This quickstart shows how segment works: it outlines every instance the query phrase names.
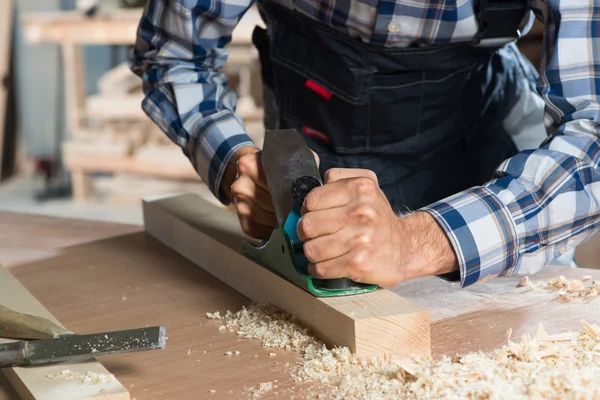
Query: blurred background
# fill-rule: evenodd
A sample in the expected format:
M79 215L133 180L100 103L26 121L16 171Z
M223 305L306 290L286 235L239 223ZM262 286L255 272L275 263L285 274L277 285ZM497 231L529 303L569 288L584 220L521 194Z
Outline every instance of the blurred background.
M142 94L141 81L127 66L145 0L0 0L0 210L138 224L142 224L141 197L192 191L217 203L179 148L151 122L141 109ZM255 25L263 25L257 12L252 7L235 30L224 70L239 97L238 111L244 120L249 133L260 146L264 134L260 72L257 54L251 42L251 35ZM541 60L542 27L538 23L518 45L537 68ZM600 268L600 239L596 238L576 250L576 260L579 266Z

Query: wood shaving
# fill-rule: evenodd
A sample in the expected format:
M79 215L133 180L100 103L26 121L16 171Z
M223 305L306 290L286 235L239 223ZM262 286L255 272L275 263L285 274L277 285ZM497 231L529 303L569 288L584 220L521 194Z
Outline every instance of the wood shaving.
M207 318L212 319L220 319L222 318L219 311L218 311L214 313L206 313Z
M47 375L47 378L52 379L74 380L78 380L82 383L104 383L111 382L115 380L114 374L100 374L90 371L84 374L66 369L60 372Z
M224 318L222 324L229 330L243 337L260 340L264 347L295 351L303 357L291 371L291 377L297 382L319 382L324 384L319 394L328 399L463 399L589 399L600 398L600 331L600 327L582 321L583 331L548 334L540 325L535 337L524 336L519 343L511 341L512 331L507 332L507 344L500 349L490 353L474 352L454 357L445 356L435 360L403 359L392 357L385 359L357 357L344 347L336 347L329 349L291 316L268 305L252 305ZM260 384L258 389L250 388L255 398L261 394Z
M523 277L517 286L520 287L527 286L534 290L535 290L541 287L550 290L558 291L558 295L557 298L566 302L570 302L577 298L584 298L588 300L592 300L598 297L600 292L600 281L592 281L588 287L583 282L591 281L592 276L587 275L582 278L582 280L576 279L570 280L561 275L561 276L552 279L548 282L539 282L533 285L528 276Z

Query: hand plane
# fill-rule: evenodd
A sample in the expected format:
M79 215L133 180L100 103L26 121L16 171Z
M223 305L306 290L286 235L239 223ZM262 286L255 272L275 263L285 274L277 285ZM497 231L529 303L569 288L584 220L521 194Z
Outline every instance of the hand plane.
M308 269L309 262L303 251L303 243L298 237L296 228L301 216L301 208L305 198L312 189L323 184L312 152L295 129L266 131L261 158L267 182L272 198L278 223L267 242L257 246L247 241L242 242L245 255L265 268L279 275L297 286L318 297L351 295L369 292L377 289L377 285L358 283L347 278L325 279L317 279L309 276Z

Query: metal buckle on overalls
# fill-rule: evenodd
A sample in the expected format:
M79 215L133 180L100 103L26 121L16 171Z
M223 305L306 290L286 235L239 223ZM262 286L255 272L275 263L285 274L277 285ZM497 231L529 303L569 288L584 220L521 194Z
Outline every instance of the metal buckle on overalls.
M476 47L502 47L521 38L523 30L529 21L529 12L530 10L529 1L525 0L480 0L476 13L479 25L479 29L472 43Z

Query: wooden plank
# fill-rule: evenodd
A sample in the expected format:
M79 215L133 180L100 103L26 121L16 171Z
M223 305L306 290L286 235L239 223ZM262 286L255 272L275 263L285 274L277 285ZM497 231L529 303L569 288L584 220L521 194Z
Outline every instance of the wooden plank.
M109 374L105 367L96 360L90 360L82 363L59 363L51 365L34 366L11 368L5 368L1 370L3 374L21 398L25 400L53 400L59 398L63 400L95 399L118 400L130 400L129 391L117 380L88 384L83 384L76 380L54 379L47 378L49 374L59 373L66 369L78 374L86 374L90 371L99 374ZM60 324L28 290L3 267L0 266L0 304L18 312L35 315L49 319L56 323ZM12 341L0 338L0 343Z
M76 45L69 44L62 46L62 56L64 73L66 105L67 127L69 137L73 137L83 126L85 115L85 103L86 99L84 69L84 62L82 48Z
M0 171L2 167L7 118L8 106L8 77L10 72L11 58L11 45L13 37L12 33L13 21L13 0L5 0L0 3Z
M67 152L63 154L63 161L67 169L74 171L117 173L135 174L151 176L159 178L175 179L197 181L201 180L191 164L188 161L185 165L176 161L172 162L168 160L152 160L138 159L133 156L119 157L80 155ZM182 153L180 157L185 157Z
M216 206L195 195L183 195L159 200L145 200L143 204L145 230L159 240L253 301L269 303L294 315L298 320L311 327L316 336L329 345L347 346L352 351L361 356L384 356L388 355L429 357L431 353L430 331L428 311L385 289L362 295L331 298L317 298L246 258L240 251L243 236L236 218L227 210Z
M75 202L80 204L84 203L88 201L92 198L93 194L93 185L92 178L90 174L80 170L71 170L71 174L73 194L73 198Z

